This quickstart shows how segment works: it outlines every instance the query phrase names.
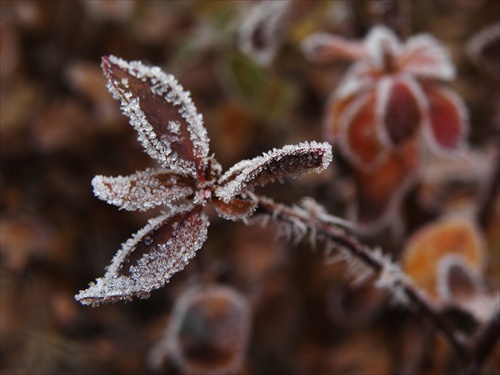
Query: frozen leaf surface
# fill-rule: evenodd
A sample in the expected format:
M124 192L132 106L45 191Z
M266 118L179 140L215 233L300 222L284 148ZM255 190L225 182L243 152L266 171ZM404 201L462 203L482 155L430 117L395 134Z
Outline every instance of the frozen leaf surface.
M208 139L201 115L197 111L188 92L184 90L174 77L163 72L160 68L147 66L138 61L128 62L114 56L103 57L102 64L103 70L109 81L108 88L115 98L120 99L123 112L130 118L130 123L139 132L139 139L149 155L157 160L163 166L194 177L203 178L203 173L207 165L207 159L209 150Z
M399 145L417 132L421 125L423 118L425 98L418 84L411 77L405 78L385 78L381 80L378 86L377 105L377 124L383 141L393 146Z
M400 69L419 77L426 78L432 78L446 80L451 80L455 78L455 69L449 55L447 50L433 37L427 34L421 34L408 39L399 60Z
M341 37L326 33L317 33L305 39L301 46L302 50L306 57L312 61L324 62L331 61L335 59L343 59L356 60L365 56L365 50L364 45L360 42L354 42Z
M158 170L148 169L129 176L119 176L115 177L97 176L92 180L95 195L99 198L122 209L134 211L139 210L144 211L160 205L169 205L170 203L193 194L195 185L194 180L186 176L181 175L165 170Z
M342 142L340 144L345 154L353 164L364 170L369 170L380 164L386 156L386 152L380 139L379 133L377 128L370 125L375 121L376 111L375 112L376 96L371 93L366 95L358 97L346 111L340 119L342 127L340 132Z
M220 178L218 187L216 190L217 197L227 203L233 198L245 190L250 189L258 185L264 185L277 179L280 180L287 176L296 177L307 172L321 172L328 166L332 159L332 153L331 146L327 143L310 142L305 142L297 145L287 145L280 149L275 149L256 158L239 162L230 169Z
M435 87L427 92L429 103L430 120L426 135L430 144L434 146L437 151L446 152L453 152L463 148L463 141L467 134L468 130L468 121L466 108L461 98L449 89Z
M207 236L208 220L202 211L202 206L196 206L183 211L174 212L150 220L148 224L124 244L114 257L103 278L98 278L95 283L91 283L88 289L81 291L75 298L83 304L96 306L104 302L114 302L120 300L130 300L135 296L145 298L149 297L149 292L162 286L167 283L172 275L183 269L190 259L194 257L196 251L201 248Z

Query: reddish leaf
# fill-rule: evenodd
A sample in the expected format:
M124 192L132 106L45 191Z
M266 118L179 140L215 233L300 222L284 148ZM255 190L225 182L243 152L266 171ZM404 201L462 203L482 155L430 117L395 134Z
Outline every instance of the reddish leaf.
M236 164L230 169L219 179L218 186L216 190L216 196L227 203L240 193L247 189L251 189L255 186L260 185L264 185L277 179L280 180L287 176L296 177L307 172L320 172L328 166L332 159L332 153L331 146L327 143L305 142L297 145L288 145L280 149L275 149L259 157L249 160L244 160Z
M378 70L387 73L393 73L397 67L397 58L401 50L400 42L392 30L384 26L375 26L370 32L365 39L364 43L367 55L370 62L373 67Z
M409 39L404 46L403 51L398 61L400 70L413 75L423 78L432 78L446 80L452 80L455 75L455 69L448 53L442 45L436 39L429 35L425 34L420 34Z
M226 219L233 220L238 220L243 219L247 217L252 214L256 207L256 203L251 201L237 198L233 198L227 203L216 198L212 200L217 211L220 216Z
M466 217L456 217L450 216L427 225L411 235L405 246L402 261L403 268L408 276L412 278L416 285L420 287L434 303L441 304L442 302L438 288L439 280L448 282L450 278L450 265L457 264L457 260L473 274L478 274L484 266L485 258L485 246L484 239L474 223ZM442 285L441 290L446 296L452 292L447 284L448 291L444 290ZM448 261L441 263L451 255L453 262Z
M383 226L387 224L387 220L393 216L404 194L412 184L414 180L415 172L419 163L419 157L418 142L414 140L408 142L397 151L391 152L383 163L376 171L366 172L357 169L356 173L357 199L355 210L355 216L354 220L357 224L360 231L367 232L374 232L378 230Z
M333 142L338 137L342 137L342 129L346 128L345 120L346 120L345 114L356 100L358 98L371 91L373 86L376 82L371 67L362 61L353 65L348 72L336 91L331 96L327 105L327 111L324 126L324 132L325 138Z
M344 152L351 162L358 167L364 170L372 170L378 166L386 156L386 151L383 145L380 141L375 124L375 94L369 93L356 99L346 110L340 120L343 131L343 135L341 138L341 146Z
M131 300L134 295L143 298L149 297L149 292L162 286L167 283L172 275L183 269L188 262L202 246L207 237L208 218L203 214L201 206L197 206L184 211L180 209L169 214L150 220L147 226L143 228L124 244L114 257L103 278L98 278L95 283L91 283L88 289L81 291L75 298L83 304L96 306L102 303L113 302L120 300Z
M108 88L115 98L121 99L123 113L130 118L131 125L139 132L139 139L150 156L158 160L163 167L167 167L181 173L203 180L208 157L208 138L202 119L191 100L188 92L184 91L174 77L163 72L157 67L148 67L138 61L128 62L113 56L103 57L102 64L103 70L109 81Z
M377 89L377 124L382 140L393 146L397 146L412 136L419 130L423 119L424 104L423 94L420 88L412 79L408 78L404 79L392 76L382 79L379 83Z
M326 33L318 33L306 38L302 44L302 50L307 58L313 61L325 62L337 59L345 59L356 60L365 57L366 53L363 43L357 41L353 42L341 37L340 37Z
M429 101L430 121L426 134L430 143L439 151L443 151L448 152L460 149L464 141L467 131L467 117L464 103L460 97L450 90L433 86L427 88L426 93Z

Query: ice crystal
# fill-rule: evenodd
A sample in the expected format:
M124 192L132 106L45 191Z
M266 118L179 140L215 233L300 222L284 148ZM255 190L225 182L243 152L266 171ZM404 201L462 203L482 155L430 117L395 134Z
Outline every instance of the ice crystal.
M124 210L147 210L156 206L163 206L168 209L167 213L153 219L122 246L113 259L104 276L74 297L82 303L95 306L101 303L128 300L135 296L146 298L151 291L165 285L173 274L181 270L202 246L207 236L208 220L203 211L203 206L212 201L218 214L224 218L234 220L244 220L254 212L257 202L251 197L250 190L256 186L289 176L295 177L306 172L322 172L332 160L331 146L327 143L308 142L273 150L257 158L240 162L223 175L220 165L214 157L209 157L209 140L201 118L191 100L189 92L185 91L173 76L165 74L159 67L148 67L137 61L128 62L113 56L103 58L102 66L108 81L108 87L114 98L120 100L123 111L139 134L138 138L148 154L159 162L161 168L140 171L128 176L109 177L97 176L92 180L95 196Z

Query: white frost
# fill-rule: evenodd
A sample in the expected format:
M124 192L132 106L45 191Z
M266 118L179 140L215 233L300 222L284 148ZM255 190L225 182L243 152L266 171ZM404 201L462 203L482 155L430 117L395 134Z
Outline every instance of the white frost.
M180 210L150 220L147 225L130 238L115 255L104 277L97 279L95 283L90 284L88 289L80 291L74 298L82 304L96 306L102 303L120 300L130 300L135 296L147 298L152 290L159 288L168 282L171 276L185 267L189 260L195 256L196 251L201 248L207 237L208 219L201 209L197 213L192 211L190 206L184 213ZM125 260L143 239L145 244L151 246L129 270L129 274L125 275L119 272ZM152 238L147 239L151 232L158 230L161 226L171 226L173 231L167 242L153 244ZM172 223L170 219L177 214L183 214L184 217L181 222L177 221Z
M128 74L149 84L152 93L163 98L166 107L173 107L186 122L186 126L193 148L193 154L203 165L196 166L194 160L185 160L179 157L175 157L171 147L171 141L162 134L155 134L153 127L147 118L152 114L144 112L139 98L135 98L129 90L130 81L116 81L106 70L106 59L103 64L106 75L110 81L107 86L114 98L121 99L121 107L124 114L130 118L130 123L139 132L139 139L148 154L159 162L163 167L190 174L194 177L197 169L203 170L206 165L209 151L209 141L202 117L197 111L188 91L185 91L173 76L165 73L158 67L150 67L143 64L139 61L128 62L115 56L108 56L108 60Z
M284 172L291 168L296 169L296 171L292 170L286 174L295 177L299 174L306 172L314 172L319 173L325 169L329 165L332 160L332 150L330 144L325 142L321 143L315 142L304 142L297 145L287 145L279 149L274 149L258 157L248 160L244 160L236 164L225 173L219 180L219 186L216 190L216 196L227 203L234 197L242 192L247 188L251 188L258 176L264 173L269 173L271 177L278 179L284 177ZM313 158L312 153L321 160L321 164L317 167L307 169L299 164L295 166L296 160L292 160L293 157L303 157L304 166L311 161L306 158Z
M122 209L132 211L139 210L144 211L160 205L164 205L168 206L175 201L186 197L194 193L194 182L192 187L178 184L179 179L186 177L177 175L165 170L146 169L148 170L137 172L129 176L105 177L107 176L95 176L92 182L95 195L99 198Z

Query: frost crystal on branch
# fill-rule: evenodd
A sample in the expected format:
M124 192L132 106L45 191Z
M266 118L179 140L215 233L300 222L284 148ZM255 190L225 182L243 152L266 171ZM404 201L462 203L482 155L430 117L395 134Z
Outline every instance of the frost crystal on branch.
M214 157L209 157L209 140L202 120L190 98L190 94L179 85L173 76L165 74L157 67L148 67L137 61L128 62L113 56L103 58L102 66L108 81L108 87L115 98L120 99L123 111L139 134L139 139L148 154L159 162L162 168L141 171L128 176L109 177L97 176L92 180L95 196L124 210L145 210L161 205L167 207L168 211L160 217L153 219L122 246L113 259L105 275L75 297L80 303L95 306L101 303L128 300L135 296L146 298L151 291L165 285L173 274L181 270L202 246L207 236L208 220L203 211L203 207L212 200L220 217L232 220L244 220L254 212L257 203L249 193L249 189L288 176L296 177L304 172L320 172L326 168L333 158L330 144L313 142L275 149L257 158L240 162L221 177L221 166Z

